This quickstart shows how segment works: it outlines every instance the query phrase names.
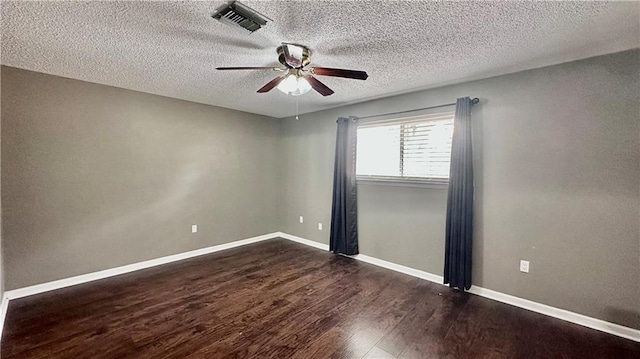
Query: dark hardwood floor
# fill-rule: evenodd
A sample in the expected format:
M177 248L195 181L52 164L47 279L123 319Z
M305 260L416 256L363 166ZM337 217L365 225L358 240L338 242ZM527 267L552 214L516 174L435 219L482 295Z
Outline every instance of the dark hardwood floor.
M305 358L640 358L640 344L501 303L450 289L446 287L284 240L277 239L39 295L11 301L2 339L1 358Z

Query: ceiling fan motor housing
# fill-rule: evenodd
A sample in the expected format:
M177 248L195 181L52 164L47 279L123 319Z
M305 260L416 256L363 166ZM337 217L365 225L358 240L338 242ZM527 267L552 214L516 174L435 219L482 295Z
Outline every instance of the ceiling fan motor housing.
M278 55L278 59L280 63L289 68L295 68L300 69L308 65L310 62L311 51L305 46L297 44L287 44L283 43L282 45L278 46L276 50ZM289 63L287 61L285 53L285 46L295 47L301 50L301 57L297 60L301 61L299 66L293 66Z

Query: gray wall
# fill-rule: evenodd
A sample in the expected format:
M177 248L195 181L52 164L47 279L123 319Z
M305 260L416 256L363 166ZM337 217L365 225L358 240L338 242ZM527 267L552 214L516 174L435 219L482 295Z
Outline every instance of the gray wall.
M640 329L640 51L636 50L436 89L413 93L300 116L300 120L285 119L281 127L281 231L328 244L336 117L352 115L362 116L448 103L462 96L480 97L482 103L474 108L476 186L476 218L474 252L474 284L483 287ZM359 224L361 253L441 275L443 266L446 189L393 187L361 184L359 188ZM519 273L520 258L531 261L530 274ZM318 221L326 225L323 231L316 230ZM305 224L297 223L300 215L305 216Z
M276 119L6 67L2 67L2 194L6 287L12 289L155 258L277 231L277 158L279 123ZM191 224L199 224L199 232L191 235Z
M2 207L1 194L0 197L0 303L4 296L4 266L3 262L2 239ZM2 167L1 164L1 124L2 120L0 115L0 179L1 177L1 171ZM1 111L1 89L0 85L0 113ZM2 76L1 71L0 72L0 84ZM1 180L0 182L0 194L1 192Z

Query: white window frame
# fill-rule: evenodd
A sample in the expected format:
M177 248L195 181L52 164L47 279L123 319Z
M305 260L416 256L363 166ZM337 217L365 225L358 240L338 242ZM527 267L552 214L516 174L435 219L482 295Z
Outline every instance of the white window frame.
M372 185L398 186L405 187L448 188L449 178L434 178L399 176L362 175L357 175L357 182L361 184ZM375 121L370 121L359 123L358 128L374 127L384 125L392 125L397 124L402 125L414 123L420 123L451 118L452 122L454 117L454 110L449 111L442 111L435 113L423 114L414 116L381 120Z

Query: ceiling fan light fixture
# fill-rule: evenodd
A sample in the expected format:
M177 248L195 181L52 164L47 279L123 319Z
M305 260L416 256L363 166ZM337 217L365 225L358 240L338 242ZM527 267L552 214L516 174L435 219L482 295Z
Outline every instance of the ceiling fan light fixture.
M305 94L311 90L312 88L308 81L304 77L293 74L288 74L285 79L278 84L277 88L284 93L290 95L295 96L299 96Z

